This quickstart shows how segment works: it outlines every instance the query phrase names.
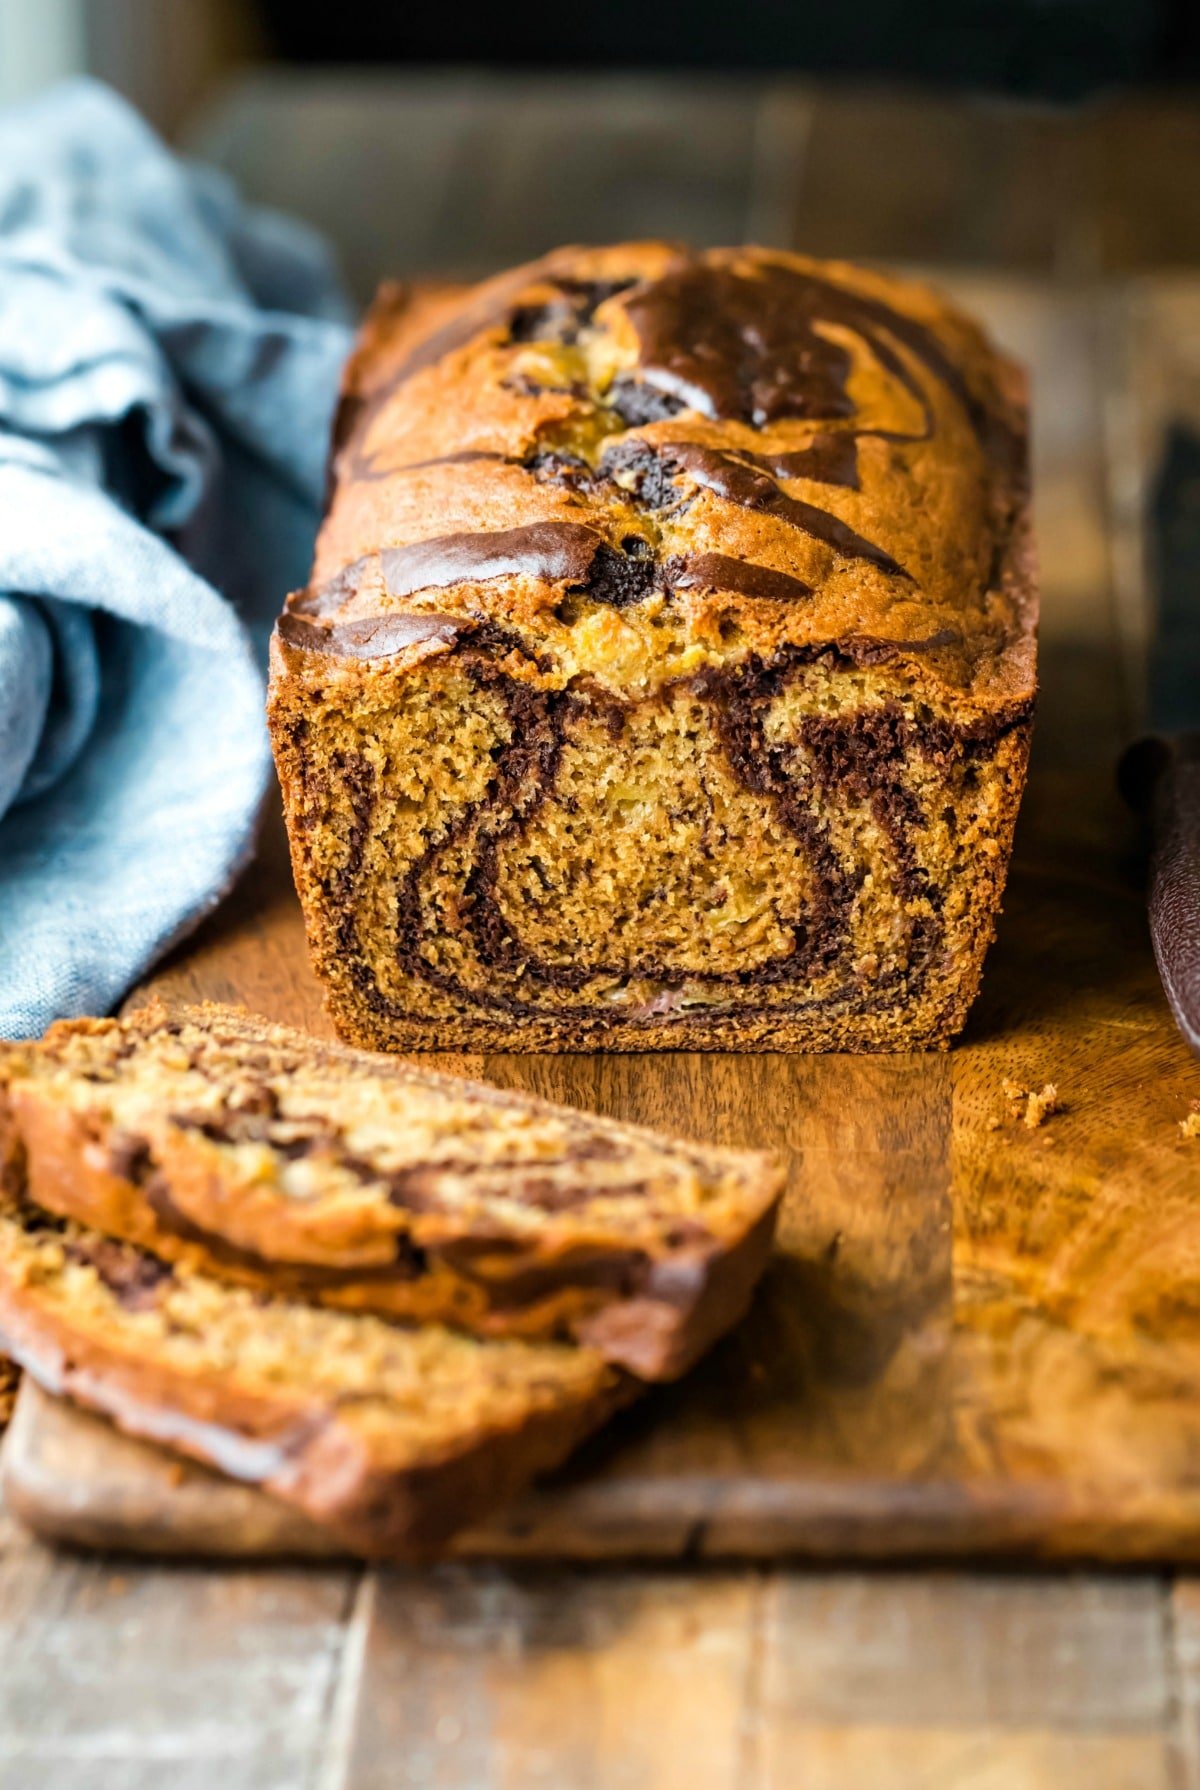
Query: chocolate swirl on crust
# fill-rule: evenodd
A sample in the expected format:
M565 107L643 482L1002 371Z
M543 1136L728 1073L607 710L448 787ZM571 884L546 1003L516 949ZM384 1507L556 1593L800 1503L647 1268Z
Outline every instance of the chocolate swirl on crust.
M825 510L783 492L763 464L778 465L763 456L749 456L684 441L666 443L652 451L644 441L637 444L642 456L653 453L672 482L680 474L739 507L767 513L827 545L843 558L863 560L892 576L908 580L910 576L892 557ZM649 487L660 499L646 498L651 507L662 507L671 500L661 479L651 485L643 457L638 468L639 488L644 491ZM610 470L622 467L620 447L605 458Z
M346 426L347 477L369 480L446 464L522 464L531 476L596 496L620 472L632 473L635 499L656 510L684 501L680 480L741 508L765 514L890 577L911 582L911 574L890 554L825 508L782 490L780 480L802 479L850 490L859 489L857 442L867 436L904 444L930 439L936 420L918 366L954 396L990 452L1009 439L1000 419L978 398L931 329L879 299L808 270L766 258L749 267L721 257L680 253L662 276L652 279L580 280L547 263L521 269L487 290L409 351ZM371 418L400 386L482 335L502 330L510 343L573 344L594 325L597 308L611 300L623 309L638 341L637 361L605 390L577 388L578 403L633 427L692 410L714 421L737 421L760 429L787 419L830 423L806 444L777 453L720 449L687 440L651 444L638 435L611 443L596 471L574 454L538 452L519 460L483 449L469 449L394 468L380 467L360 447ZM723 589L774 602L812 594L807 582L777 568L732 569L715 555L633 575L610 558L604 577L593 579L584 525L547 522L516 530L442 536L389 551L388 587L396 596L468 580L528 575L590 591L596 600L622 606L656 590L697 587L726 567ZM908 432L858 425L849 383L855 365L845 334L855 336L921 409L921 425Z
M642 384L710 418L738 420L760 427L786 418L849 419L856 411L847 386L854 364L847 348L827 332L830 325L847 329L866 342L878 360L922 406L928 423L928 401L896 344L900 343L956 396L977 428L987 428L988 416L930 330L880 301L801 269L767 261L750 274L699 257L631 293L624 306L639 338L638 370Z
M362 659L372 659L394 655L414 645L435 642L450 645L462 629L454 618L427 612L422 614L398 612L341 621L324 628L295 613L284 611L277 623L278 636L285 645L305 651Z
M587 582L603 538L597 531L582 524L543 522L507 530L449 534L404 547L385 550L381 557L384 580L389 595L403 597L429 587L445 587L468 581L527 576L549 583L564 582L579 587Z
M671 587L678 589L711 589L773 601L790 601L812 595L812 587L793 575L717 553L712 552L678 557L666 562L666 576Z
M737 459L767 473L774 479L806 479L814 482L858 490L860 485L857 455L857 435L849 431L817 433L802 448L771 454L739 450Z
M597 530L581 524L546 521L508 530L454 533L382 552L355 563L327 583L294 595L278 629L287 644L325 653L344 652L356 657L382 655L426 639L451 639L454 629L472 625L441 614L364 617L322 628L307 626L297 618L335 616L346 600L347 591L373 567L388 597L405 598L427 589L445 588L466 582L489 582L527 577L589 595L593 600L619 609L642 599L654 588L666 588L666 568L654 559L642 537L629 536L618 548ZM377 639L374 653L364 643ZM796 594L807 594L807 587L798 585Z
M654 590L714 588L781 602L811 596L811 586L789 574L715 553L656 559L640 536L630 536L617 548L584 524L544 522L510 530L454 534L383 552L375 559L388 597L406 598L427 589L524 577L557 584L618 610L641 600ZM424 641L452 639L456 623L446 615L386 614L315 627L300 618L333 615L342 605L351 573L361 576L367 562L361 561L328 584L299 594L279 621L279 636L289 645L313 651L357 657L383 656Z

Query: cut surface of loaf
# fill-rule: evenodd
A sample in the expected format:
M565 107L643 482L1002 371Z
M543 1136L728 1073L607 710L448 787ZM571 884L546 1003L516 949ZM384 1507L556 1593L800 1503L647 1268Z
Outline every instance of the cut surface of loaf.
M348 368L334 451L332 496L309 586L290 598L272 642L271 727L310 949L338 1029L352 1041L388 1048L899 1048L943 1045L963 1023L994 927L1026 765L1035 683L1035 585L1029 525L1023 378L970 321L924 286L770 250L688 251L655 243L559 252L456 298L383 291Z
M0 1095L30 1195L38 1204L198 1271L407 1321L434 1319L484 1335L573 1336L645 1378L673 1378L742 1315L767 1256L784 1180L779 1162L763 1154L702 1147L307 1037L227 1008L209 1006L172 1013L152 1006L123 1020L64 1021L39 1044L11 1047L0 1060Z
M10 1190L0 1197L0 1345L42 1385L100 1412L133 1436L159 1442L292 1502L334 1530L355 1553L402 1560L429 1556L464 1526L503 1504L535 1474L554 1465L634 1391L635 1383L608 1367L596 1352L564 1344L477 1340L437 1326L406 1330L374 1318L312 1309L178 1271L153 1254L44 1213Z

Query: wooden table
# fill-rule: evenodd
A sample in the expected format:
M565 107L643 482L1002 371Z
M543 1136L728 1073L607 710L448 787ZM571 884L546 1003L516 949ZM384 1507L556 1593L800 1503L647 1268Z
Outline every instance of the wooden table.
M332 1790L425 1785L454 1790L950 1790L1181 1790L1200 1785L1200 1582L1147 1573L1117 1575L730 1568L602 1571L453 1566L422 1576L351 1569L205 1571L53 1556L6 1527L0 1559L0 1785L55 1790L207 1786ZM1200 280L1183 275L1113 284L1107 241L1156 241L1156 220L1119 207L1102 181L1085 207L1066 209L1072 241L1054 264L1072 278L956 277L954 286L1035 362L1039 514L1047 602L1038 778L1023 824L1029 865L1066 773L1092 766L1094 801L1081 821L1100 843L1121 826L1107 771L1129 728L1144 595L1135 521L1155 422L1180 385L1176 345L1190 338L1200 353ZM925 247L923 169L940 168L939 209L952 248L961 162L991 203L1021 169L1005 214L1016 218L1023 193L1053 239L1061 194L1048 206L1034 139L1051 125L1036 118L998 187L977 119L941 110L922 137L918 110L882 154L884 252ZM723 234L794 235L789 219L841 214L834 185L847 163L834 156L815 192L804 182L805 161L837 123L779 93L751 109L759 160L739 191L760 210L721 220ZM214 952L237 952L243 994L277 922L277 885L264 865L165 976L174 993L204 981ZM251 97L221 128L243 144L242 166L266 166L282 100ZM1126 160L1155 159L1139 137Z

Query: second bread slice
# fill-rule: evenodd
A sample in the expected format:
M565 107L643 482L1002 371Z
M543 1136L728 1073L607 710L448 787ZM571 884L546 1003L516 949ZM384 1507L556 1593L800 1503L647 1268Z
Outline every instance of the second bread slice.
M56 1025L41 1044L16 1047L0 1059L0 1093L35 1203L189 1268L323 1304L411 1321L447 1322L483 1336L571 1337L646 1379L674 1378L742 1314L767 1256L782 1190L781 1167L767 1155L698 1146L307 1037L225 1008L208 1006L173 1015L153 1007L124 1020L83 1020Z
M432 1556L458 1530L503 1505L537 1473L553 1466L636 1390L636 1383L607 1366L595 1352L560 1343L485 1342L436 1326L409 1328L283 1301L177 1270L150 1253L41 1212L22 1196L15 1159L9 1154L0 1199L0 1345L48 1391L65 1395L105 1415L131 1435L163 1444L273 1493L331 1528L356 1553L401 1561Z

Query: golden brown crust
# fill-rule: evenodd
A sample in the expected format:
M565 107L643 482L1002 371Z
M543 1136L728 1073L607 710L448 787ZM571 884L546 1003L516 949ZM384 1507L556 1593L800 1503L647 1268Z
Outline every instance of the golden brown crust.
M463 295L383 289L350 365L335 461L336 496L320 538L308 596L356 566L331 620L403 608L505 621L561 650L567 632L552 613L563 582L530 575L388 594L377 571L380 552L437 536L564 522L598 529L613 546L646 518L611 481L591 489L530 476L529 461L568 440L603 459L601 443L700 444L732 453L793 454L832 434L856 441L856 488L795 475L780 482L889 555L903 574L839 553L768 508L740 508L698 483L695 468L675 475L691 500L656 546L662 557L701 551L786 573L814 587L808 601L772 603L727 590L677 589L672 598L698 662L726 661L718 624L736 618L739 656L862 636L899 643L955 636L911 660L922 680L982 709L1032 697L1035 677L1026 590L1003 590L993 576L1022 497L1026 394L1022 370L992 349L976 326L930 289L880 273L773 251L719 249L688 260L671 244L636 244L608 249L562 251ZM856 340L831 299L827 325L816 307L817 330L850 350L850 416L783 415L760 426L742 417L686 412L631 428L601 401L640 362L629 299L682 264L756 283L778 270L891 311L917 334L895 342L883 321L872 341ZM596 286L637 281L597 305L587 347L512 339L513 316L556 303L562 280ZM939 375L943 357L962 379L961 392ZM446 350L424 361L420 352L433 336ZM940 359L930 366L913 345L929 344ZM923 402L931 413L928 439L921 439ZM964 407L963 392L980 408L975 418Z
M964 1019L994 925L1027 758L1035 682L1036 581L1029 521L1024 377L936 293L885 275L766 250L685 252L665 243L560 252L465 295L380 300L351 364L336 450L334 493L309 587L291 598L272 643L271 728L311 952L342 1035L374 1047L888 1049L943 1047Z
M528 1098L323 1044L226 1008L211 1006L172 1014L150 1007L124 1021L64 1022L43 1043L11 1051L6 1076L12 1136L23 1155L29 1193L39 1206L136 1244L186 1268L346 1310L459 1325L481 1336L578 1336L635 1373L653 1379L676 1377L741 1316L768 1253L783 1184L781 1165L764 1155L691 1146Z

